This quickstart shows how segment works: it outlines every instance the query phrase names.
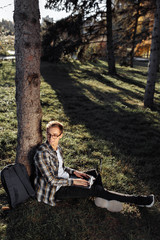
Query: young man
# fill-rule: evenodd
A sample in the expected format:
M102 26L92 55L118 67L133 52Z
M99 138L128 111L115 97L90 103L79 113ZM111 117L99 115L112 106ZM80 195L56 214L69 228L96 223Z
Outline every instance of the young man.
M122 210L122 203L133 203L142 206L151 207L154 203L154 195L144 196L138 196L122 194L114 192L108 191L104 189L101 180L101 176L94 170L85 173L69 168L65 167L63 162L62 151L59 145L59 141L63 136L63 126L60 122L56 121L51 121L46 125L47 141L40 146L36 153L34 158L35 162L36 170L35 186L37 195L37 199L39 202L43 202L52 206L56 206L55 205L56 200L62 200L72 198L80 198L95 197L95 203L97 206L106 208L111 211L118 211ZM90 186L89 180L92 179L92 175L94 180L92 186Z

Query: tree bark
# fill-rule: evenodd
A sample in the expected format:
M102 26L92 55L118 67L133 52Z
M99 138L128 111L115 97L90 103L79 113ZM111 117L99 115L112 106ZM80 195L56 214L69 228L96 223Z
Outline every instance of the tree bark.
M138 0L137 7L137 12L135 17L135 21L134 30L132 44L132 49L130 55L130 67L133 67L134 51L136 42L136 36L138 23L139 13L139 9L141 0Z
M115 62L114 51L113 43L112 28L112 1L110 0L106 0L107 2L106 1L107 11L107 51L108 55L107 53L108 63L109 73L112 74L116 74Z
M159 58L160 37L160 1L158 0L156 0L156 8L154 24L152 36L151 52L150 57L149 66L147 83L145 91L144 100L144 106L152 109L154 106L154 98L155 86L157 75L157 67L159 62L158 58Z
M15 43L16 65L16 74L15 78L16 86L16 96L17 112L18 126L17 143L16 162L24 163L30 176L33 162L33 157L35 150L36 146L41 143L42 139L41 130L41 120L42 114L40 102L40 62L41 50L40 29L40 25L39 18L40 20L39 4L39 0L15 0L14 23L15 21Z

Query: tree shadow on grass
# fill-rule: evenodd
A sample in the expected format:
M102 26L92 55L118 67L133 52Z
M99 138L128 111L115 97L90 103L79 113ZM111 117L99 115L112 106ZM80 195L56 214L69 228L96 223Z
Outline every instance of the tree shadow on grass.
M142 84L137 81L132 80L131 78L127 78L122 76L118 74L117 73L114 77L119 83L119 85L114 84L113 82L108 79L105 78L105 77L98 73L94 73L91 71L87 70L83 71L87 74L87 76L91 77L91 82L93 77L94 78L101 83L102 83L110 87L114 88L120 92L122 92L124 96L126 94L128 96L133 97L143 102L143 97L138 94L137 93L130 90L126 89L125 88L121 86L121 82L124 82L131 85L132 84L136 86L137 86L143 90L144 90L144 84ZM123 100L122 97L121 100ZM116 98L115 100L117 100ZM109 97L108 98L109 100Z
M139 94L134 92L130 89L123 88L121 85L122 80L140 87L144 88L143 84L123 78L117 75L116 80L119 84L114 84L108 77L107 81L104 77L98 77L94 74L85 70L80 73L86 74L91 77L90 81L94 80L94 78L99 82L116 90L111 92L107 91L102 91L87 84L83 81L77 80L70 76L70 71L52 68L52 64L43 63L41 67L41 72L44 79L47 83L49 83L56 93L60 102L63 104L64 112L70 120L70 124L84 124L93 136L100 141L104 140L109 144L113 156L115 156L123 162L131 165L141 180L150 187L150 189L159 195L160 179L160 165L159 161L160 149L159 147L160 143L160 132L155 123L150 119L149 112L147 115L144 110L127 101L124 100L124 97L130 98L134 98L134 100L141 101L143 97ZM73 75L76 77L76 71Z
M124 212L118 213L112 213L104 209L96 207L92 201L87 199L82 199L78 200L60 201L56 207L52 207L45 204L34 201L28 202L19 206L8 214L8 224L5 239L10 240L14 239L19 240L25 239L26 240L36 239L41 240L49 240L53 239L60 240L79 240L83 239L88 240L95 240L99 239L104 240L108 239L117 240L137 239L138 240L144 239L159 240L159 231L158 224L160 217L153 211L149 211L146 209L137 209L136 207L127 205L124 206Z

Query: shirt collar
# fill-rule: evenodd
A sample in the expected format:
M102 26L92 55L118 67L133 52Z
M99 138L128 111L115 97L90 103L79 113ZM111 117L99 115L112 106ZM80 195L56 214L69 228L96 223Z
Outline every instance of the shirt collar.
M54 152L57 152L57 150L60 150L59 144L56 151L55 151L49 143L47 139L46 142L46 143L49 149Z

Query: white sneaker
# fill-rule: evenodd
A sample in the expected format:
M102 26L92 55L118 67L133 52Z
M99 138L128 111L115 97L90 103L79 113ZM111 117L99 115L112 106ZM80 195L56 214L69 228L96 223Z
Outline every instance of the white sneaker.
M96 206L98 207L105 208L112 212L119 212L123 210L123 204L121 202L114 200L109 200L111 201L102 198L96 197L94 201Z

